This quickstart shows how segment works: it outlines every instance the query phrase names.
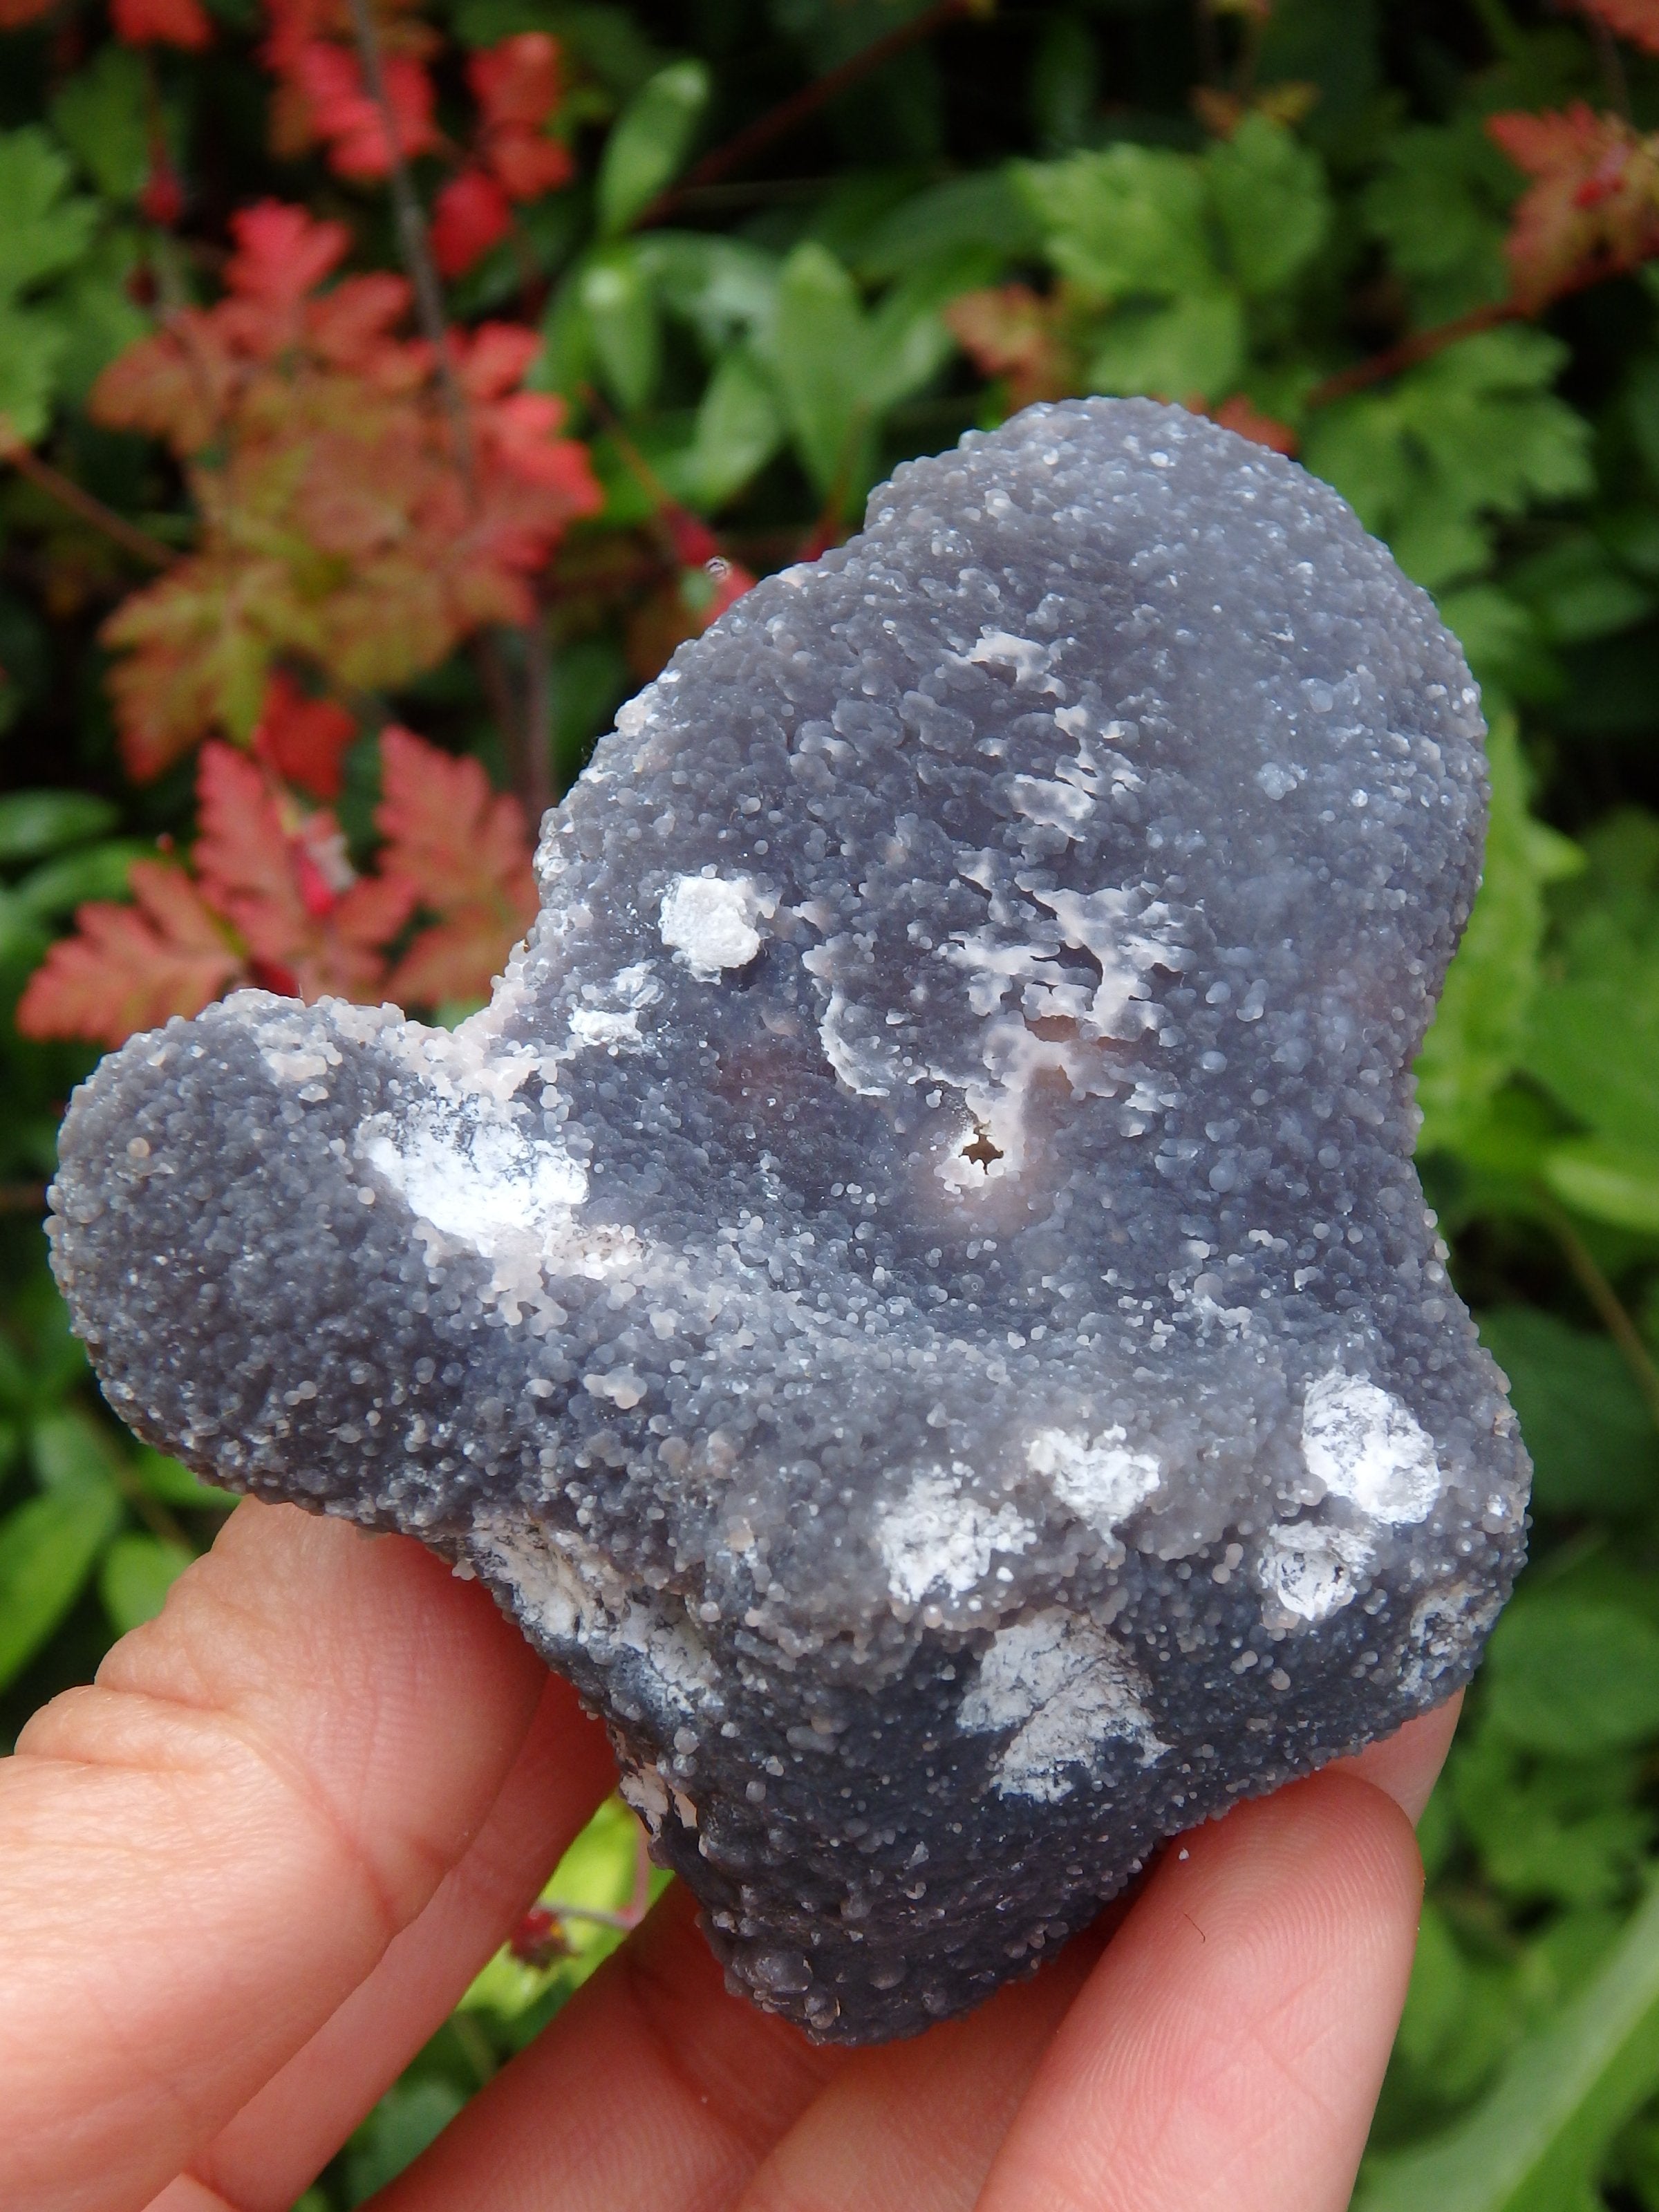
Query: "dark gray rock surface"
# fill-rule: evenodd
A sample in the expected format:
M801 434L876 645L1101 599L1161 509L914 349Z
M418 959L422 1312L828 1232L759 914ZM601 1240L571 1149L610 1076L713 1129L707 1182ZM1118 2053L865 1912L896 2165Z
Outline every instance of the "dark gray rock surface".
M1034 410L880 488L852 544L760 585L627 708L541 842L542 914L489 1008L449 1035L380 1011L246 994L127 1044L76 1095L55 1190L55 1264L111 1401L137 1431L221 1483L419 1535L483 1579L607 1718L659 1855L690 1881L735 1983L824 2039L874 2041L967 2008L1086 1922L1166 1835L1386 1732L1463 1683L1521 1557L1528 1468L1498 1376L1453 1291L1413 1169L1411 1065L1477 882L1485 787L1477 696L1455 642L1339 497L1290 463L1177 410L1103 400Z

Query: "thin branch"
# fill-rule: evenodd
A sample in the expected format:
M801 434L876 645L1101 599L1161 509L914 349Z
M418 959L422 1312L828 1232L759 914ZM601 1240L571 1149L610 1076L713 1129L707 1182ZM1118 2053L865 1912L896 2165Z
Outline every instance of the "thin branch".
M118 514L39 456L33 450L0 428L0 457L52 499L146 563L161 568L171 567L178 557L174 550Z
M1574 1276L1626 1364L1656 1425L1659 1427L1659 1370L1631 1316L1567 1213L1550 1195L1540 1192L1538 1196L1544 1218L1559 1244Z
M1402 372L1469 337L1510 322L1533 319L1564 301L1601 283L1630 274L1659 254L1657 246L1636 255L1601 258L1587 262L1542 301L1527 304L1513 295L1415 333L1324 380L1309 393L1304 405L1313 410Z
M46 1184L43 1182L17 1181L0 1183L0 1213L17 1213L44 1214L46 1204Z
M637 217L635 228L658 224L678 209L687 195L725 178L872 71L957 18L984 11L982 0L936 0L936 3L772 108L698 161L684 178L659 194Z
M388 180L402 257L414 290L418 320L436 356L436 372L456 441L457 451L471 497L473 490L473 463L471 422L465 398L456 377L441 280L430 251L424 215L399 143L397 121L387 88L380 41L369 0L349 0L364 83L380 115L389 161Z
M1513 299L1480 307L1444 323L1410 335L1394 344L1325 379L1309 393L1305 404L1310 410L1317 409L1395 375L1468 337L1523 316L1527 313Z

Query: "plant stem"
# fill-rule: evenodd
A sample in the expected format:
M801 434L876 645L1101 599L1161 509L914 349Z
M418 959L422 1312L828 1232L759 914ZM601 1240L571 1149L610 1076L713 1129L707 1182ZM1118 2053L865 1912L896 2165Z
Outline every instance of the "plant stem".
M1313 410L1400 373L1468 337L1509 322L1536 319L1559 302L1601 283L1631 273L1659 254L1659 246L1635 255L1593 261L1577 271L1545 300L1528 304L1511 295L1416 333L1325 379L1309 393L1304 404Z
M1626 1363L1656 1425L1659 1427L1659 1370L1631 1316L1565 1211L1547 1193L1538 1194L1544 1218L1560 1247L1576 1279Z
M380 115L389 158L388 183L397 227L400 252L413 288L418 319L436 358L436 374L451 420L459 457L471 496L474 491L472 446L469 411L455 373L441 281L430 252L423 212L398 141L396 117L387 89L379 37L369 0L349 0L364 83Z
M687 195L726 177L884 63L961 15L987 12L979 0L936 0L936 3L772 108L698 161L685 177L659 193L636 218L635 228L657 224L678 208Z
M160 540L120 515L23 444L0 428L0 457L48 495L144 562L161 568L171 567L179 556Z

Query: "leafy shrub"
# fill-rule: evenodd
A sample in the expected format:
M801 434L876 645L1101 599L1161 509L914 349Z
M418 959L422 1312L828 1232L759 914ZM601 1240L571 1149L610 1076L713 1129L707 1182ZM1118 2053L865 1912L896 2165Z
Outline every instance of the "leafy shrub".
M1486 883L1419 1068L1422 1166L1459 1281L1505 1369L1538 1466L1534 1555L1423 1830L1431 1903L1359 2200L1376 2212L1659 2211L1659 1L1065 0L1000 19L978 0L739 0L712 11L648 0L370 0L367 28L342 0L0 0L0 726L9 749L0 811L0 1727L90 1670L111 1637L155 1611L228 1502L125 1436L100 1406L43 1267L38 1224L62 1100L94 1049L241 983L399 1000L446 1020L477 1004L531 909L530 830L621 700L763 572L836 542L884 470L1044 396L1146 391L1204 411L1328 477L1441 603L1486 690L1495 793ZM552 1878L549 1897L307 2201L353 2203L401 2166L612 1946L647 1895L629 1816L611 1805Z

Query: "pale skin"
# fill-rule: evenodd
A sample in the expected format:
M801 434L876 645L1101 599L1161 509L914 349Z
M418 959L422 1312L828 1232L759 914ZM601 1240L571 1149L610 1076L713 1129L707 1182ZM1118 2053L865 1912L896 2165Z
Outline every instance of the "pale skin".
M69 1692L33 1717L0 1779L0 2204L58 2212L283 2212L442 2021L615 1780L604 1736L488 1600L413 1543L249 1503L175 1587L162 1616L122 1640L90 1686ZM890 2049L833 2053L727 1995L678 1886L537 2042L502 2070L421 2160L374 2202L380 2212L1340 2212L1347 2200L1408 1981L1422 1883L1413 1830L1455 1723L1448 1705L1369 1752L1194 1832L1166 1852L1127 1910L969 2017Z

